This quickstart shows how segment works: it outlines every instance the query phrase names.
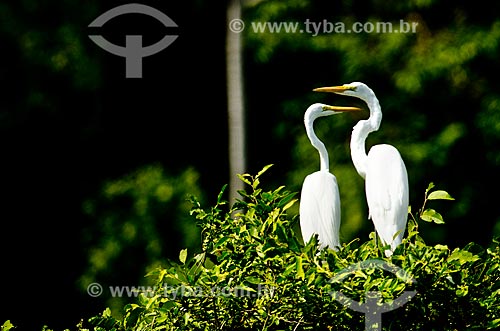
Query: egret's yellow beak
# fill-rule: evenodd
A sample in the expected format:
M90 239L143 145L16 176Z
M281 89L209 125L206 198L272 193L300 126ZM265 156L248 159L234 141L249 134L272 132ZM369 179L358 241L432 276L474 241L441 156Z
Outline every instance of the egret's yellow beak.
M323 108L323 110L329 110L337 112L343 112L358 111L362 111L362 109L360 108L354 107L350 107L336 106L324 105Z
M338 93L342 93L348 90L352 90L353 88L347 85L343 85L344 86L342 86L322 87L313 89L314 92L325 92Z

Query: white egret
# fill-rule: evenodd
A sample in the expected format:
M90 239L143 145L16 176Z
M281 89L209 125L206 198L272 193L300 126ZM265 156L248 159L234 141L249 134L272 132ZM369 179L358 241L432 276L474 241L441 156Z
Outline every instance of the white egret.
M305 243L309 241L314 234L318 234L318 238L320 247L329 247L336 250L339 245L340 211L340 200L336 177L329 170L329 160L328 153L323 143L316 135L313 128L314 120L320 117L338 114L343 112L361 110L355 107L338 107L315 103L308 108L304 116L304 122L307 135L312 145L318 150L320 158L320 170L308 175L305 179L302 186L299 212L300 216L300 224L302 236Z
M390 245L390 249L385 250L385 256L391 256L394 250L402 241L406 227L409 198L409 189L407 171L404 163L397 149L391 145L383 144L373 146L367 156L365 148L365 141L369 133L378 130L382 119L382 112L379 102L374 93L367 85L359 82L355 82L341 86L327 87L313 89L318 92L330 92L359 98L366 102L370 111L369 119L359 121L353 128L350 145L352 161L359 175L365 179L365 190L367 202L369 209L369 216L372 220L376 230L384 245Z

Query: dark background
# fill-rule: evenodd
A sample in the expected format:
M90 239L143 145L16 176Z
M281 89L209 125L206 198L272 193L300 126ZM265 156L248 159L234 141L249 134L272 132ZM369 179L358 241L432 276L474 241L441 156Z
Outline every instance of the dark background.
M17 327L39 330L44 323L56 330L74 326L80 319L99 313L105 308L75 287L75 280L86 265L86 248L81 246L81 230L88 220L81 215L81 202L98 191L102 180L122 175L142 164L159 162L173 171L195 164L202 175L202 185L217 192L227 180L227 152L225 80L225 4L221 2L206 3L195 6L186 2L143 1L168 15L180 28L168 30L155 20L142 15L125 15L109 21L99 33L110 41L123 46L125 34L142 34L145 46L156 42L166 33L178 33L178 39L162 52L143 59L143 79L125 79L125 59L111 54L98 47L86 36L93 31L86 26L100 14L124 2L31 1L0 6L6 16L9 9L18 31L1 30L1 51L0 80L2 88L1 116L0 120L2 148L0 184L2 195L2 239L0 243L4 303L0 320L10 319ZM60 46L57 34L62 25L70 25L84 50L84 56L92 59L93 68L71 68L86 65L85 61L69 64L67 69L57 72L45 62L51 50ZM39 44L32 57L23 53L22 40L30 32L36 35Z

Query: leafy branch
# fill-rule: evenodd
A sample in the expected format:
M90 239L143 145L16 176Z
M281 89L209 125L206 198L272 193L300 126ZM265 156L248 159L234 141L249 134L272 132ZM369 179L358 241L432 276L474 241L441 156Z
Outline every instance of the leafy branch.
M418 215L420 220L427 222L433 222L437 224L443 224L445 223L441 214L434 209L430 208L425 208L429 200L455 200L450 194L443 190L432 190L436 186L431 182L426 190L425 190L423 203L421 208L418 211ZM411 211L411 208L409 208L409 213L413 221L417 222L417 220Z

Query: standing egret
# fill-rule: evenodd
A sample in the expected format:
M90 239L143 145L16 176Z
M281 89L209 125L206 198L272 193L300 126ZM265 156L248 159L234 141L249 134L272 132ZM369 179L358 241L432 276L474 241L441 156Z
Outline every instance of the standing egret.
M313 90L319 92L330 92L359 98L366 102L370 111L369 119L359 121L353 128L350 145L352 160L357 171L361 177L365 179L365 187L367 203L369 208L369 216L372 220L376 230L384 245L390 245L390 249L385 250L385 256L391 256L394 250L402 241L406 227L409 198L409 189L407 171L404 163L397 149L391 145L383 144L373 146L367 156L365 148L365 141L369 133L378 130L382 119L382 114L380 104L373 91L365 84L358 82L342 85L344 86L324 87Z
M302 187L299 214L300 212L300 224L302 236L306 244L314 234L318 234L319 243L321 248L328 247L336 250L339 245L340 211L340 201L338 188L336 178L333 174L329 172L329 160L328 153L323 143L316 135L313 128L314 120L320 117L338 114L343 112L361 110L355 107L338 107L315 103L308 108L304 116L304 122L307 135L313 147L318 150L320 158L320 170L308 175L305 179Z

